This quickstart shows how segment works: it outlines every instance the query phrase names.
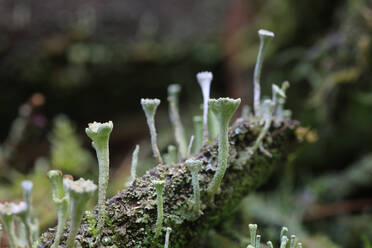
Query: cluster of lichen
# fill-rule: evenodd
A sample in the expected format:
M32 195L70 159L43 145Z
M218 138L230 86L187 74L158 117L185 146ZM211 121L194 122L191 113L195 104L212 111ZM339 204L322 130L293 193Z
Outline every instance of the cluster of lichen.
M143 243L132 243L132 247L140 247L146 245L161 246L160 238L166 230L164 247L168 247L171 228L163 225L178 223L185 221L200 222L204 210L212 211L218 203L215 198L221 191L221 185L227 171L230 158L229 124L240 104L240 99L223 98L215 99L210 99L210 87L213 76L211 72L202 72L197 74L197 79L202 90L203 100L203 117L194 117L195 129L188 146L179 111L179 99L180 85L171 85L168 89L169 113L174 130L177 147L172 146L168 147L168 153L162 156L157 143L157 133L155 125L155 119L156 111L161 101L157 99L141 99L141 104L145 114L151 137L151 143L154 156L158 162L157 175L148 175L139 180L136 175L136 170L138 163L139 146L134 150L132 162L131 179L127 186L138 188L137 194L152 196L156 195L156 200L151 197L137 208L146 210L153 209L156 205L156 224L152 227L147 226L139 230L143 238ZM91 237L88 246L107 245L115 240L128 246L131 241L126 238L125 231L117 232L110 219L111 215L117 219L121 217L121 204L115 202L115 198L110 201L110 210L106 209L106 193L109 176L109 139L113 126L112 121L104 123L92 122L85 131L92 141L92 146L96 150L99 168L97 220L93 221L90 214L83 216L87 202L97 188L95 184L88 180L81 179L74 181L69 177L62 178L62 172L56 170L50 171L47 175L52 185L53 191L53 200L57 209L58 223L51 247L57 248L60 244L68 214L70 208L71 223L68 228L69 234L65 243L66 247L71 248L77 243L76 236L80 228L87 224ZM254 76L254 109L253 124L259 133L253 145L246 150L245 164L258 149L268 157L275 155L269 152L263 147L262 142L268 131L273 121L279 127L285 118L283 107L287 82L280 88L274 84L272 99L261 101L259 80L263 58L263 53L269 39L275 35L271 32L260 29L259 33L261 44ZM177 202L174 213L168 212L164 219L164 191L171 190L175 183L165 176L168 170L175 174L186 173L182 169L186 167L191 176L191 182L186 180L190 176L178 178L184 180L180 183L187 190L187 184L192 184L192 198ZM217 133L218 139L218 150L216 154L209 154L210 158L216 159L216 167L211 169L213 173L210 179L200 172L205 165L203 159L197 159L199 152L212 144ZM142 216L135 221L142 224L153 223L154 217L143 211L137 211ZM13 240L11 231L13 222L3 218L4 225L7 230L12 247L16 247ZM103 235L107 228L111 230L111 236ZM26 247L30 247L35 240L30 238ZM243 117L251 116L246 110ZM210 173L206 167L202 173ZM202 185L199 178L203 176ZM86 224L81 225L82 218ZM144 183L144 179L152 183ZM232 201L227 206L236 203ZM135 200L138 196L131 196ZM131 204L140 204L138 201ZM184 193L189 196L189 191Z
M297 243L296 235L291 235L289 240L287 235L288 231L288 227L282 227L282 229L280 233L280 243L279 247L282 248L286 248L289 241L289 247L292 248L302 248L302 243L298 242ZM262 246L261 243L261 235L257 234L257 225L255 224L249 224L250 238L250 244L246 247L249 248L259 248ZM268 240L266 244L268 248L272 248L274 247L272 242Z

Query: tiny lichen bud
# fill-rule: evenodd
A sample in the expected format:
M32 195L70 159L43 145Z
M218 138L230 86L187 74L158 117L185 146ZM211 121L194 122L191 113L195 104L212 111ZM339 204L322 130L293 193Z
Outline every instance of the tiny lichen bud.
M297 246L297 248L302 248L302 243L298 243Z
M166 229L166 234L164 248L169 248L169 242L170 234L172 230L172 228L168 227Z
M213 78L213 76L211 72L201 72L196 75L197 79L198 82L201 88L203 97L203 145L207 143L208 141L208 103L210 95L210 90L211 82Z
M269 248L273 248L273 245L271 241L269 241L268 240L267 245Z
M254 71L254 77L253 81L254 85L254 112L256 116L258 116L260 112L260 83L261 71L264 58L264 52L270 40L274 37L274 33L270 31L262 29L261 28L258 32L258 33L260 40L260 45L256 63Z
M161 180L153 180L152 183L154 186L156 190L157 196L157 218L155 228L155 238L159 237L160 233L161 235L163 220L163 214L164 216L163 209L163 190L165 183L165 181Z
M71 248L75 247L75 238L80 226L81 221L86 205L88 201L93 195L97 188L97 187L92 181L81 178L77 181L67 180L63 180L69 196L70 202L70 209L71 223L70 230L68 238L66 242L66 247Z
M222 98L216 99L210 99L208 103L209 107L214 114L218 123L219 130L218 145L218 163L216 171L212 180L208 188L208 191L212 199L217 192L221 183L227 168L227 162L229 153L228 130L228 126L231 119L233 115L236 111L240 104L241 100L240 99Z
M296 240L296 235L291 235L290 240L290 248L295 248Z
M131 179L130 184L133 184L137 176L137 171L138 159L138 155L140 147L139 145L136 145L135 150L134 150L132 155L131 172Z
M32 208L31 207L31 193L33 188L33 184L32 181L26 180L24 182L23 180L21 184L22 186L24 196L27 206L28 209Z
M198 153L200 150L202 146L203 138L203 120L201 116L194 116L193 118L193 122L195 139L193 147L193 153Z
M104 220L106 195L108 185L109 175L109 138L111 133L113 129L113 125L112 120L108 122L102 123L97 122L89 123L85 131L87 135L91 138L93 147L96 151L98 162L99 169L98 196L98 208L99 208L97 229L99 234L102 229L104 224Z
M256 235L255 248L260 248L261 244L261 235Z
M256 240L257 224L249 224L250 237L250 246L251 244L254 248L255 246Z
M52 197L54 202L56 206L58 222L55 236L54 241L51 247L54 248L58 248L60 241L61 236L68 216L67 214L68 208L68 198L66 194L63 182L63 179L62 172L58 170L52 170L47 173L47 176L52 186ZM65 179L68 180L70 179Z
M180 117L179 108L178 101L179 103L179 94L181 89L180 85L174 84L173 84L168 87L168 92L169 112L169 116L174 129L175 139L182 159L186 157L187 148L186 139L185 137L183 125Z
M201 214L200 207L201 203L200 202L200 194L199 181L198 174L201 169L202 164L202 160L196 160L190 159L185 162L192 176L193 194L193 219L197 219L200 215Z
M148 126L150 131L152 148L154 156L157 160L159 164L163 164L163 160L160 153L157 143L157 135L155 125L155 117L156 111L158 107L160 104L160 100L158 99L141 99L141 104L145 114Z

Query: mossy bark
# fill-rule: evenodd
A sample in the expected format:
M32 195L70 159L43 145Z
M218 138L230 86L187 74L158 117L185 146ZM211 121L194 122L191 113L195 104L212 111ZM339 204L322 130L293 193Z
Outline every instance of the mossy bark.
M217 162L217 144L206 145L195 158L204 161L199 176L203 214L196 220L192 222L192 201L193 192L191 174L184 163L176 164L170 167L159 165L140 178L136 179L133 185L119 193L107 202L107 213L105 227L101 236L101 243L105 246L149 248L163 247L166 227L170 227L173 229L170 239L171 248L192 247L194 240L210 229L219 224L235 210L242 198L258 187L268 179L274 169L283 164L288 154L288 150L296 141L294 130L298 124L294 121L286 122L280 127L276 128L272 127L263 142L264 148L271 153L272 158L258 151L252 155L249 149L255 142L260 129L254 124L254 120L236 121L229 133L230 153L227 170L222 182L220 193L215 196L213 207L206 205L208 196L207 191L208 185L214 175ZM156 192L151 182L154 178L167 181L164 188L164 216L163 231L158 240L154 238L154 228L156 220ZM90 214L85 215L77 239L83 247L90 247L94 243L96 234L95 229L95 223L97 211L93 210ZM54 236L54 230L50 228L49 232L44 233L38 243L38 247L48 247L52 244ZM68 226L60 242L63 246L67 236Z

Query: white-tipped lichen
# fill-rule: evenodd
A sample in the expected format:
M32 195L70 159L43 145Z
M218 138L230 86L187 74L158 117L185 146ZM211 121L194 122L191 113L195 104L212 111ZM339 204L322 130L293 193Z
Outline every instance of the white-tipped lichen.
M147 123L150 131L151 141L152 148L154 156L159 164L163 164L163 160L160 153L157 142L157 134L155 126L155 117L156 111L161 101L158 99L141 99L141 104L143 109L145 113Z
M227 164L229 153L228 131L229 123L233 115L236 111L240 104L241 100L240 99L222 98L216 99L210 99L208 102L209 107L214 114L218 123L219 136L218 137L218 162L216 171L212 180L208 188L208 192L211 198L216 194L218 190L223 178L227 168Z
M249 224L250 237L250 246L251 244L254 248L255 246L256 240L257 224Z
M269 241L266 243L269 248L273 248L273 245L271 241Z
M209 136L208 135L208 103L210 95L210 90L211 82L213 78L213 76L211 72L201 72L196 75L197 79L198 82L201 88L203 97L203 145L205 145L208 141Z
M187 146L183 125L180 117L178 101L179 103L179 95L181 88L178 84L173 84L168 87L168 95L169 109L169 113L170 119L174 129L175 137L175 138L181 158L186 158Z
M61 236L67 220L68 214L68 197L65 191L63 180L62 172L58 170L52 170L47 173L47 176L52 186L52 198L55 204L57 213L58 222L56 230L55 237L53 243L51 247L54 248L58 248L60 241Z
M165 241L164 248L170 248L169 246L169 242L170 234L172 230L172 228L168 227L166 228L166 232Z
M258 33L260 40L260 45L257 57L256 65L255 65L253 82L254 86L254 110L255 116L259 116L260 114L260 83L261 71L264 58L264 52L270 40L274 37L274 33L270 31L262 29L261 28L258 32Z
M69 180L64 180L64 184L67 190L69 196L70 202L70 209L71 223L70 230L66 244L66 248L71 248L75 247L75 238L80 226L81 220L83 215L85 211L86 205L89 200L93 195L97 188L97 187L92 181L81 178L77 181Z
M152 183L154 186L156 190L157 200L156 198L157 204L157 218L155 228L154 230L155 234L155 238L159 237L161 233L162 229L163 219L164 214L163 211L163 190L165 183L165 181L161 180L153 180Z
M27 244L31 244L38 238L39 234L39 228L38 221L33 217L31 199L33 185L32 181L26 180L21 182L23 193L24 199L26 203L27 207L27 209L26 213L24 217L24 221L26 234Z
M16 216L27 211L27 205L24 201L18 204L10 202L3 202L5 203L0 203L0 217L4 226L4 228L8 238L10 248L14 248L18 247L18 239L15 232L14 219Z
M138 161L138 157L140 146L138 145L137 144L134 150L132 155L131 170L131 180L129 184L133 184L137 176L137 169Z
M284 235L283 237L282 235L280 246L280 248L286 248L288 241L288 237Z
M190 159L185 162L192 176L193 195L192 206L193 215L192 219L196 219L200 216L201 212L200 192L199 183L199 179L198 174L201 169L202 164L202 160L196 160Z
M296 236L295 235L291 235L290 240L290 248L295 248L296 242Z
M92 146L95 148L97 156L99 168L98 193L98 207L99 209L97 225L97 229L99 232L103 229L104 222L106 195L108 185L109 175L109 138L111 133L113 129L113 125L112 120L108 122L102 123L97 122L89 123L87 128L85 130L88 136L92 141Z

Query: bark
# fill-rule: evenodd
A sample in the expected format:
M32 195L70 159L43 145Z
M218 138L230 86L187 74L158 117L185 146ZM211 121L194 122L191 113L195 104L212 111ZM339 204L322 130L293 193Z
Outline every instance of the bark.
M254 143L260 130L255 124L253 120L238 120L230 130L229 135L230 149L229 166L222 182L220 192L215 197L213 206L206 205L208 197L206 190L214 174L217 163L217 147L216 143L205 146L201 152L194 157L203 161L203 167L199 173L202 207L203 214L196 220L192 220L192 210L190 201L193 195L191 174L184 163L176 164L170 167L159 165L140 178L136 179L133 185L119 193L107 202L107 211L105 227L101 236L101 246L150 248L163 247L166 227L171 227L173 230L170 236L170 244L171 248L191 247L194 239L201 237L203 233L218 225L231 215L244 197L267 180L274 170L284 163L290 149L296 143L295 129L299 124L294 121L289 121L277 128L272 127L263 142L264 149L271 153L271 157L258 150L254 155L250 154L249 149ZM164 189L164 216L163 231L159 238L154 239L154 228L156 220L156 192L151 182L152 179L161 179L166 181ZM90 247L94 242L97 235L95 228L97 209L85 215L77 239L83 247ZM54 229L50 229L48 232L44 233L38 243L38 247L50 247L54 237ZM61 240L61 244L63 247L68 233L67 226Z

